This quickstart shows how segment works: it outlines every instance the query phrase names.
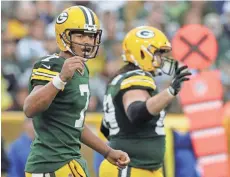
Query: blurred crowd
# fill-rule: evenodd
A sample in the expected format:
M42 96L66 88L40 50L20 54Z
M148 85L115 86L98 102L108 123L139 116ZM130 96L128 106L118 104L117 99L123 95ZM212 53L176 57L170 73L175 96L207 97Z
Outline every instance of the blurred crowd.
M186 24L203 24L212 30L218 42L219 49L216 61L211 67L211 69L219 69L222 74L222 82L225 90L224 101L230 100L230 6L230 2L224 1L201 2L195 1L154 2L148 1L111 1L107 2L93 1L29 1L7 1L1 2L2 22L1 34L2 40L2 47L1 68L2 74L1 79L2 87L2 110L11 111L22 110L24 100L28 94L28 89L27 87L33 64L38 58L48 54L58 53L58 49L56 44L54 27L55 23L55 19L62 10L73 5L84 5L95 11L101 21L103 31L102 38L102 44L97 58L87 62L90 71L91 79L90 77L91 98L89 106L89 111L96 112L102 112L102 103L106 85L110 78L123 64L121 57L122 53L122 41L126 33L134 27L142 25L150 25L158 28L164 31L169 38L171 40L178 29ZM164 88L169 82L170 78L162 76L156 79L157 84L160 88ZM176 99L175 102L169 108L169 112L174 113L180 113L181 109Z

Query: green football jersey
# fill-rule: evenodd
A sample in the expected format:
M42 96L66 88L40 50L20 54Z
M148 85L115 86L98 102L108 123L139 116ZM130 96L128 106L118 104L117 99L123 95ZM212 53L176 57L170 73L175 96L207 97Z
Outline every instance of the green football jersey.
M71 160L74 159L78 160L81 165L85 168L80 152L81 146L80 138L82 133L85 116L85 112L88 106L90 93L88 84L89 80L89 74L88 69L85 65L84 73L82 76L76 71L73 77L66 85L64 89L59 92L47 110L33 117L33 121L35 132L35 139L31 146L31 151L28 158L25 171L32 173L39 173L52 172L58 169ZM44 57L35 63L29 84L29 89L31 92L35 85L44 85L51 81L53 77L60 73L65 60L65 59L55 54L53 55Z
M135 89L142 89L148 91L151 96L157 95L157 91L153 77L150 73L140 70L136 70L121 74L115 77L108 86L104 100L104 117L102 122L105 127L109 129L109 143L112 148L122 150L128 153L131 159L130 166L138 168L153 170L157 169L161 167L163 162L165 150L165 139L164 124L165 112L166 111L162 110L158 119L154 118L147 122L139 125L135 125L130 122L125 112L122 101L123 94L128 90Z

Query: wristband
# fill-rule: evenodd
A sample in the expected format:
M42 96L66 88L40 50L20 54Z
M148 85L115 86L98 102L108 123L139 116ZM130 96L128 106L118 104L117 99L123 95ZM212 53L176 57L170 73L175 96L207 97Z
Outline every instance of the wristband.
M64 90L64 88L67 82L63 82L60 78L59 75L57 75L53 78L52 82L55 87L60 90Z
M176 96L175 91L171 86L168 88L167 87L167 92L172 96Z
M112 148L108 148L110 149L104 154L104 158L107 158L108 154L111 152Z

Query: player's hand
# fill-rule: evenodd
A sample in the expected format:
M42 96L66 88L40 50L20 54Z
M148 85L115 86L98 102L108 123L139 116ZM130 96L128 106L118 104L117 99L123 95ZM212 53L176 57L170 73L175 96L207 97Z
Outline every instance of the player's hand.
M117 150L111 149L106 157L107 160L114 165L118 166L120 168L124 168L129 164L130 160L130 159L127 153L120 150Z
M169 85L169 90L172 95L176 96L179 92L181 89L182 84L185 80L186 81L190 80L188 76L192 75L190 74L192 73L187 70L187 68L189 67L185 66L178 67L178 62L176 65L175 71L175 75L170 86Z
M76 71L78 71L82 76L82 74L84 70L84 63L86 60L86 59L79 56L76 56L66 59L62 67L62 69L60 75L59 75L61 80L64 82L66 82L71 79Z

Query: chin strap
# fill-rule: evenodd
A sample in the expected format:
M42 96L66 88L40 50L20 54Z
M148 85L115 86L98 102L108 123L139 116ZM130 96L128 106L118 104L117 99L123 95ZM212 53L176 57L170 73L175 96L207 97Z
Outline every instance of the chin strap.
M62 37L61 35L60 37L62 42L64 46L73 56L77 56L65 42Z
M138 63L133 55L130 55L131 59L137 67L138 65L139 67Z
M65 48L74 56L78 56L65 42L62 38L61 36L61 39ZM84 53L84 57L86 60L84 61L88 61L88 57L87 59L85 54Z
M61 38L62 41L66 49L74 56L79 56L74 52L73 52L71 48L67 45L63 39ZM78 69L77 71L79 74L84 75L84 69L81 73ZM89 59L85 58L86 59L85 62Z

